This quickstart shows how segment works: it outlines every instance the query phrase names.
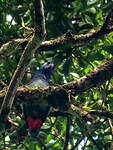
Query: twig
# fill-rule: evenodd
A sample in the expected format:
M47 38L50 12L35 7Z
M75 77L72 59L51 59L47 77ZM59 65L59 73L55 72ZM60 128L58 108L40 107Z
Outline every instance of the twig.
M86 145L88 141L88 139L86 139L86 140L83 147L82 146L82 150L85 150Z
M113 126L111 121L112 120L108 118L108 122L111 130L112 138L113 140Z
M39 137L37 138L42 148L43 146L44 150L47 150L46 146L45 146Z
M5 129L4 132L2 134L3 138L4 150L6 150L5 137Z
M25 150L31 150L27 147L29 146L27 146L23 143L19 143L19 145L22 144L25 148Z
M70 149L72 150L76 150L74 149L78 147L78 146L82 141L85 137L85 135L83 135L83 137L77 141L75 145Z
M83 125L85 129L86 134L88 137L93 143L97 148L99 150L101 150L100 146L98 145L91 135L91 132L89 130L87 124L83 121L85 120L79 119L81 120Z
M67 116L67 121L66 134L64 146L63 150L68 150L68 145L70 136L69 138L70 123L70 118L71 117Z
M2 87L2 88L7 86L1 79L0 81L0 87Z
M51 135L56 138L63 143L64 143L64 139L63 141L62 137L60 137L55 134L50 133L50 135Z
M112 142L110 148L110 150L113 150L113 126L110 118L107 119L111 130L112 138ZM107 108L109 111L109 105L108 103Z
M77 149L77 147L82 141L86 136L86 131L83 135L83 136L80 140L79 138L79 142L78 140L75 145L71 148L71 150L75 150L76 147ZM98 125L96 124L98 123L95 123L95 127L94 128L90 128L90 133L91 133L101 127L101 126L105 121L104 119L104 121L100 123L100 121Z
M76 51L80 53L79 54L77 58L78 59L83 59L83 61L84 61L92 67L92 69L94 69L94 65L90 62L87 60L88 59L84 57L82 53L77 50L75 46ZM76 59L73 55L72 57L75 59Z
M49 116L52 117L58 117L59 116L66 117L70 115L69 113L64 112L57 110L52 110L54 111L50 112Z

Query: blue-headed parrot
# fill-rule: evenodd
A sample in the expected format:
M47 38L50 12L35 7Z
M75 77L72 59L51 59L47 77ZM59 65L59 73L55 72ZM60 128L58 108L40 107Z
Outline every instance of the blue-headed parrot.
M34 101L32 101L28 103L23 105L23 107L25 119L27 123L29 131L31 137L37 137L39 130L46 118L50 109L50 106L46 104L47 105L42 104L38 104L33 102ZM48 62L46 63L37 70L33 78L29 83L28 86L31 88L44 88L48 86L49 86L49 84L50 78L53 73L54 69L54 64L50 62Z

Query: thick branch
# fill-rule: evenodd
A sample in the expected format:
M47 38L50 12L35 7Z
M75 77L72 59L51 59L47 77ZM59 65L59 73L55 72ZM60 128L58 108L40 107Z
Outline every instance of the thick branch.
M68 113L74 115L74 113L75 113L84 118L85 119L86 117L87 120L92 121L93 117L92 118L93 114L95 116L108 118L113 119L113 112L112 112L105 110L107 111L102 110L104 111L100 110L89 110L85 111L80 108L77 107L72 104L69 109Z
M35 1L38 6L38 12L37 10L37 6L35 6L35 13L36 17L43 18L39 20L41 21L36 22L36 26L37 28L39 27L41 28L37 31L36 29L36 33L28 43L23 52L18 65L16 70L12 78L8 88L7 91L6 95L5 95L4 99L0 112L0 122L5 122L6 120L11 107L12 107L13 102L16 92L17 88L23 77L29 63L31 59L32 55L34 52L40 45L42 41L45 34L45 30L42 29L42 26L44 29L45 24L46 23L41 20L44 20L44 17L42 13L40 13L44 11L42 10L40 10L44 7L40 5L43 5L41 0L39 1L40 0L35 0ZM43 23L43 27L42 25Z
M80 94L80 93L85 91L91 88L98 86L102 84L106 81L113 77L113 58L111 59L109 59L97 67L92 71L88 73L88 74L77 80L71 82L62 86L63 88L67 90L71 90L71 93L74 95Z
M25 87L21 88L19 88L16 94L15 103L16 105L20 104L24 102L25 103L29 101L30 100L34 100L38 102L36 103L40 103L42 102L47 103L47 102L52 106L56 108L56 107L61 109L62 110L67 110L69 106L68 101L68 94L78 95L79 94L90 89L91 88L98 86L108 80L113 76L113 58L108 60L99 66L94 69L94 70L90 72L86 75L79 79L71 82L70 83L59 86L53 87L49 87L45 89L30 89ZM6 92L5 91L1 91L0 94L1 99L3 98Z
M79 47L84 46L91 42L96 40L111 32L112 30L113 32L113 8L109 13L102 27L94 32L92 33L85 34L79 35L74 35L73 33L69 32L66 33L60 37L56 39L48 41L43 42L39 48L38 50L41 51L45 51L56 50L60 48L60 49L63 48L68 45L70 48L70 46L74 46Z
M21 54L23 50L28 42L28 40L26 39L15 39L17 40L12 40L7 43L3 45L2 46L0 49L0 62L1 64L3 60L7 58L6 57L10 55L16 51L19 50L21 50Z
M36 0L34 1L35 13L35 30L36 36L37 34L39 39L39 36L41 40L43 40L45 35L46 35L45 21L44 14L44 6L43 5L42 0Z
M112 9L106 18L106 19L102 27L94 32L92 34L92 32L87 34L77 35L72 34L74 33L68 32L66 33L60 37L57 37L59 38L53 40L47 41L42 42L41 46L36 50L39 51L55 51L59 49L64 48L66 46L74 46L79 47L84 46L89 43L98 39L106 35L112 31L113 31L113 11ZM21 39L16 39L18 40L13 40L3 45L0 49L0 64L2 60L4 60L5 57L8 56L16 50L15 47L20 48L27 44L25 43L28 41ZM36 17L36 22L39 22L40 19L42 23L43 18L41 16L40 18ZM41 33L41 30L38 25L37 27L35 27L37 32ZM42 24L42 29L44 30L44 34L46 33L44 24L43 26ZM19 41L20 41L20 45L19 45ZM39 5L34 5L37 6ZM37 10L38 12L38 9ZM45 25L45 22L44 23Z

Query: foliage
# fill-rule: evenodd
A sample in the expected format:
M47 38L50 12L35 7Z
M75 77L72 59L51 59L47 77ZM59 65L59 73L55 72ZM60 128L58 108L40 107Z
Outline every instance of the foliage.
M78 146L76 146L76 150L82 148L88 150L92 149L94 150L101 149L108 150L111 144L112 139L111 128L112 121L108 118L94 117L92 122L88 122L83 120L78 116L70 116L70 121L68 120L66 116L54 117L48 117L44 125L40 131L38 139L32 139L27 136L26 126L23 120L20 112L22 108L18 107L19 108L13 108L10 115L13 121L19 125L18 127L14 125L6 130L4 135L4 130L0 135L0 149L6 148L8 150L12 150L17 149L21 150L25 149L34 150L46 149L59 150L63 150L64 148L66 138L69 138L68 149L72 149L78 141ZM69 82L79 78L85 75L107 59L112 57L113 41L113 31L109 35L98 40L83 47L75 48L77 47L65 47L56 51L51 51L45 52L35 53L29 65L28 71L26 73L22 82L22 85L27 83L29 79L29 75L35 71L37 66L41 66L45 61L50 61L54 62L55 66L55 72L52 78L52 84L57 85ZM105 20L105 16L113 6L112 0L79 0L44 0L44 7L45 11L46 25L47 35L45 40L50 40L58 37L70 30L76 35L85 34L93 31L101 27ZM0 46L12 39L21 38L26 38L30 31L26 30L23 26L26 26L33 29L34 11L33 4L33 0L0 0ZM74 103L83 109L107 110L112 111L113 105L112 99L113 95L113 79L112 79L101 86L97 87L79 95L73 98L72 102ZM10 55L8 55L0 65L0 79L8 85L15 70L17 66L21 53L18 51ZM69 121L69 128L70 128L68 137L66 136L67 130L67 122ZM9 20L10 16L12 18Z

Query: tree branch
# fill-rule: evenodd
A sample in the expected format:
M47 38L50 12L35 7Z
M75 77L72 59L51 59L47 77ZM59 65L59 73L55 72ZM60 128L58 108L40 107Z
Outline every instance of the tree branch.
M16 51L18 50L22 50L21 51L22 54L23 50L27 44L28 42L28 40L26 39L14 39L16 40L12 40L5 44L4 43L0 49L0 62L1 64L3 60L7 58L6 57L10 55Z
M45 89L31 89L24 87L22 87L18 89L16 94L15 103L16 105L20 104L24 102L25 103L32 99L38 103L45 102L43 103L48 103L52 106L56 108L60 108L62 110L68 110L69 106L69 102L68 97L69 94L74 95L74 96L86 91L90 89L91 88L98 86L108 80L113 76L113 58L106 61L97 67L92 71L88 73L88 74L77 80L75 80L69 83L59 86L52 86ZM1 91L0 92L0 97L2 100L7 91L3 90ZM94 113L93 111L92 113Z
M42 42L46 34L45 22L44 11L44 7L42 1L43 0L36 0L34 1L35 15L35 33L38 37L38 39L39 37Z
M77 80L75 80L67 84L64 84L62 87L67 90L71 90L71 92L73 95L77 95L81 93L82 92L86 91L91 88L98 86L102 84L106 81L113 77L113 58L112 58L110 59L109 59L97 67L92 71L88 73L88 74Z
M38 49L38 51L45 51L56 50L60 48L60 49L63 48L68 45L70 48L70 46L74 46L79 47L87 45L87 44L92 42L98 39L111 32L112 30L113 32L113 9L112 9L107 16L105 21L102 27L99 29L93 32L86 34L79 35L75 35L71 32L68 32L61 36L56 39L48 41L44 41Z
M63 150L68 150L69 137L70 124L70 116L67 116L67 125L66 130L65 141Z
M34 17L38 18L36 17L42 18L38 20L40 21L37 21L37 18L35 24L36 29L36 33L35 34L28 43L23 52L20 59L19 63L15 72L11 80L5 96L4 99L0 112L0 124L2 121L3 125L5 121L6 123L7 117L9 112L11 107L12 107L13 102L16 92L17 88L23 77L29 63L31 59L32 55L36 49L40 46L41 43L44 38L45 34L45 26L43 10L44 11L43 9L42 11L43 7L42 0L38 1L40 0L35 0L36 6L34 6L35 8L35 14L36 16ZM38 10L37 8L38 6Z
M82 135L84 136L80 138L76 143L70 150L75 150L79 145L82 141L83 139L84 141L85 135Z
M0 88L6 87L7 86L1 79L0 82Z
M85 131L83 134L83 138L82 136L71 149L71 150L75 150L76 147L77 149L77 147L82 141L83 140L85 139L87 133ZM94 127L95 128L90 128L90 132L91 134L101 127L102 125L105 121L105 120L102 122L97 123L99 124L96 123Z
M71 47L69 46L74 46L79 47L84 46L104 36L108 34L113 31L113 9L112 9L107 16L105 21L102 27L95 31L87 34L75 35L72 32L68 32L63 35L62 36L57 38L53 40L48 41L44 41L37 50L38 52L41 51L55 51L59 49L64 48L66 46ZM5 58L18 49L20 49L27 44L27 40L23 39L15 39L17 40L13 40L3 45L0 49L0 64L4 59ZM37 32L40 32L42 30L38 28L40 27L38 26L36 27L35 27ZM41 20L42 17L41 16L39 20L38 17L36 17L36 23L37 22L40 20ZM42 29L44 30L44 34L46 33L44 25L42 25ZM37 7L37 11L38 11L38 7ZM34 6L38 6L39 5L36 5ZM20 45L19 43L20 40ZM39 29L40 31L38 31ZM19 44L19 48L18 46ZM15 48L16 46L16 50Z

